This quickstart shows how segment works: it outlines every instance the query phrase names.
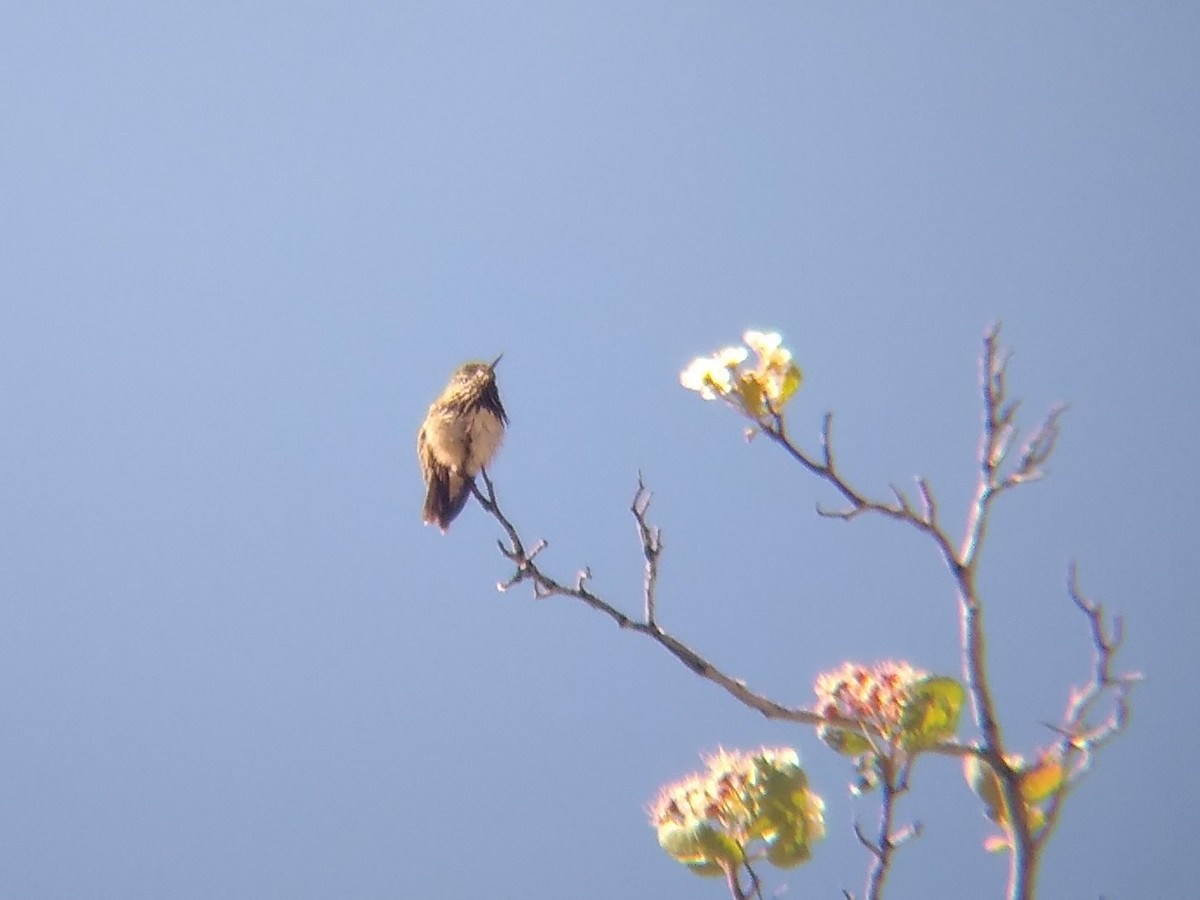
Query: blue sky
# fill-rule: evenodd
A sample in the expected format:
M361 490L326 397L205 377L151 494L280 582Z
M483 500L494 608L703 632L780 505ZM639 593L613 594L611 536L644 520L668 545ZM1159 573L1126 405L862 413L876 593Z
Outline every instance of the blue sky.
M752 327L782 330L807 377L789 412L792 432L813 446L824 410L835 409L843 468L873 492L925 474L955 523L972 489L978 418L977 357L984 328L1001 319L1027 424L1057 400L1072 404L1050 478L1001 502L983 564L995 681L1008 738L1032 753L1088 666L1086 632L1062 590L1068 560L1079 561L1085 589L1127 617L1126 666L1146 672L1130 734L1107 751L1071 804L1044 867L1045 897L1167 896L1185 879L1200 782L1183 749L1196 743L1195 523L1200 261L1200 12L1185 4L408 3L157 3L29 4L7 10L0 48L0 608L0 861L8 895L23 897L722 897L659 851L642 809L661 784L696 768L700 751L783 743L797 747L828 806L828 837L809 866L768 877L798 897L859 890L867 862L850 831L876 808L845 796L852 772L804 730L762 721L642 639L573 604L493 590L508 573L492 522L471 505L446 537L422 526L414 434L427 406L460 361L503 354L500 387L513 424L494 473L505 509L563 578L590 565L598 592L635 612L642 568L628 505L641 470L666 539L659 604L663 624L728 671L786 703L809 702L813 676L846 660L903 658L932 671L959 671L952 585L919 537L884 522L822 522L812 506L831 497L764 441L746 444L735 416L680 389L679 369ZM900 814L926 826L897 862L892 897L1001 896L1005 862L980 850L988 827L952 762L924 761Z

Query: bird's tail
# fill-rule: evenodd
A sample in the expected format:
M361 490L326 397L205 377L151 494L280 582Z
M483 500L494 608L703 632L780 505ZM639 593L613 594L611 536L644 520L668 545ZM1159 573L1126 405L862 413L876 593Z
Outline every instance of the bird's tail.
M463 509L474 485L474 478L441 467L429 480L423 510L423 521L427 524L436 524L444 534L451 523Z

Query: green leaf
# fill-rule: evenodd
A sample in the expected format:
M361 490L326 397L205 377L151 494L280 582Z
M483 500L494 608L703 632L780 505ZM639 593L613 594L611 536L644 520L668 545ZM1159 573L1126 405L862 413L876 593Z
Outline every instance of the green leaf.
M771 845L767 851L767 860L779 868L793 868L810 860L812 855L810 845L803 841L786 841L780 840Z
M707 823L699 822L686 826L673 822L668 822L658 828L658 841L666 853L701 876L712 877L721 875L728 869L739 865L746 859L742 847L728 835Z
M998 777L990 765L973 754L964 759L964 775L970 787L984 803L984 811L987 818L1002 825L1007 821L1007 808L1004 801L1001 785Z
M781 832L787 833L795 829L794 821L798 815L802 816L807 811L809 802L808 797L807 778L802 768L791 764L778 765L760 758L756 760L758 795L756 805L758 814L750 829L750 836L758 838L771 839Z
M821 726L818 732L818 737L835 752L847 756L858 756L872 751L872 746L862 734L851 730L830 726Z
M756 419L762 416L764 408L762 387L754 373L743 373L737 384L737 390L744 408L748 414Z
M1022 773L1020 784L1021 795L1027 803L1037 803L1053 795L1061 789L1065 780L1065 770L1061 762L1053 757L1049 757L1042 760L1037 766Z
M914 689L914 695L905 708L901 725L902 730L901 745L910 752L930 747L953 736L965 698L965 690L959 682L952 678L940 676L930 676L917 683Z
M781 386L777 405L780 409L795 393L802 383L803 378L803 374L800 368L794 363L789 363L789 367Z
M767 843L767 858L775 865L786 868L796 866L811 858L810 842L824 836L823 803L819 796L809 790L807 776L797 763L776 761L756 760L759 778L757 783L761 790L758 805L759 814L751 829L751 835Z

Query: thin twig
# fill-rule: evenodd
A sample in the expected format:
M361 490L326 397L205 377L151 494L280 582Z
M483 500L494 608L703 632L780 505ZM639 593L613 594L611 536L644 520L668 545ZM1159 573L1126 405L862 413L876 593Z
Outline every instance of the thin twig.
M1034 838L1039 849L1047 842L1058 824L1063 804L1067 796L1090 769L1095 752L1127 729L1130 717L1130 692L1143 677L1138 672L1114 673L1114 659L1124 640L1121 617L1113 617L1111 626L1107 624L1103 606L1087 597L1079 588L1077 567L1073 562L1068 568L1067 589L1072 603L1085 617L1089 628L1093 650L1092 670L1087 683L1072 689L1061 725L1051 727L1061 738L1051 753L1063 768L1063 784L1050 798L1045 811L1045 824ZM1105 702L1109 705L1108 713L1099 724L1091 724L1091 714Z
M854 823L854 833L861 844L868 850L872 857L864 893L865 900L881 900L896 850L909 840L921 833L922 828L919 822L897 829L894 825L896 807L899 797L907 792L909 774L913 760L902 752L898 755L892 752L876 755L876 761L881 795L879 823L877 837L873 840L865 835L858 823Z
M847 504L839 509L828 509L818 504L816 510L820 516L849 521L861 515L873 513L897 521L907 523L931 538L945 561L952 566L958 562L952 543L939 524L937 517L937 509L930 486L925 479L918 479L918 489L922 498L923 508L919 513L903 493L893 485L894 501L890 502L871 499L848 482L837 467L832 438L833 413L825 413L821 435L821 451L819 459L797 446L789 436L781 413L773 412L759 423L760 430L805 469L833 487Z
M537 599L561 596L578 600L611 619L620 628L647 636L665 649L694 673L714 683L747 707L769 719L815 726L823 725L850 730L870 737L869 727L860 721L837 716L824 716L804 707L788 706L750 689L744 681L731 676L679 639L662 628L658 621L637 620L622 612L588 587L590 572L585 568L573 585L567 585L547 574L533 557L548 545L541 540L528 553L518 530L501 508L492 482L486 471L481 473L484 489L474 488L476 498L484 509L499 523L508 537L508 546L500 542L500 553L515 565L515 570L508 579L497 584L498 591L506 591L524 582L530 583ZM657 562L662 546L658 529L647 522L649 492L640 478L632 507L647 560L646 581L643 586L643 608L652 608L654 594L657 578ZM931 748L929 752L960 758L976 754L975 748L947 740Z
M663 549L660 528L649 525L647 515L652 497L645 485L640 471L638 477L638 487L630 508L636 523L645 561L644 593L644 621L653 628L656 621L656 591L658 575L658 561Z

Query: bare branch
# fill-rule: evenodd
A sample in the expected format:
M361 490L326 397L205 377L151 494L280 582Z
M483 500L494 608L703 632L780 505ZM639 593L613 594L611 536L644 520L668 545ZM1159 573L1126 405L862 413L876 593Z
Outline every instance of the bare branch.
M508 537L508 546L501 545L502 554L517 566L514 573L497 587L506 590L523 582L530 582L537 599L559 596L574 598L609 617L621 628L644 634L660 644L692 671L722 687L742 703L769 718L811 724L819 724L827 720L809 710L785 706L750 690L744 682L729 676L677 638L663 631L654 620L636 621L604 600L587 587L591 571L584 569L573 585L567 585L548 575L532 557L547 544L539 540L534 553L527 553L517 529L500 508L493 483L486 473L481 473L486 493L475 488L475 495L483 507L501 526ZM647 560L647 602L652 608L657 572L657 561L662 547L660 534L646 522L649 494L641 480L632 506Z
M1017 468L1002 481L1000 487L1005 487L1039 479L1045 476L1043 467L1055 450L1061 430L1060 420L1068 407L1064 404L1052 408L1039 428L1023 446Z
M750 864L749 860L744 860L742 865L751 879L750 889L745 895L745 897L756 897L760 900L764 900L761 888L761 880Z
M579 573L574 584L569 586L548 575L532 557L548 545L539 540L532 553L526 552L517 529L501 509L493 484L486 473L481 473L486 492L475 489L475 495L480 504L501 526L508 536L509 545L500 544L501 554L517 566L511 577L497 586L501 592L523 582L529 582L537 600L558 596L576 599L605 615L622 629L645 635L661 646L694 673L720 687L744 705L759 712L768 719L794 722L810 726L827 725L854 731L870 738L869 726L863 722L838 716L824 716L803 707L788 706L750 689L745 682L728 674L673 635L663 630L657 621L638 621L625 614L587 587L592 572L586 568ZM646 517L650 495L641 478L631 509L639 527L639 534L647 560L649 603L653 607L653 593L657 578L657 561L662 549L661 537L657 528L649 524ZM958 758L976 754L975 748L948 740L928 751Z
M761 430L804 468L833 487L847 504L834 510L817 503L816 512L823 517L849 521L863 514L874 514L911 525L931 538L945 561L952 566L957 563L957 556L949 537L942 529L936 519L936 505L932 504L932 492L925 479L917 479L924 508L919 512L904 493L894 485L890 486L894 499L890 501L873 500L848 482L838 469L832 439L833 413L825 413L821 436L821 451L819 460L798 447L788 435L783 417L775 412L768 423L760 423Z
M880 848L866 836L858 822L853 822L853 830L856 837L862 846L870 852L872 856L877 858L882 852Z
M878 835L873 841L865 837L857 823L853 826L856 837L872 854L873 860L869 870L864 893L866 900L879 900L882 896L894 857L895 850L920 833L922 827L917 823L897 829L894 825L896 806L899 797L908 790L908 777L912 762L911 758L901 759L889 754L877 756L881 795Z
M663 549L660 528L649 525L647 515L652 496L645 486L640 471L638 477L638 487L630 508L636 523L645 561L644 593L644 621L652 627L656 621L656 592L658 572L658 561Z
M938 521L938 507L931 486L926 478L920 477L917 481L923 507L923 519L932 532L942 532Z
M889 488L896 500L898 509L906 518L917 519L915 512L907 496L894 484L889 484Z
M1087 621L1093 648L1093 665L1088 681L1072 689L1061 724L1052 728L1061 738L1053 752L1064 769L1063 786L1051 799L1046 812L1046 824L1037 836L1038 847L1043 846L1050 837L1059 821L1062 805L1069 793L1090 770L1094 753L1128 728L1130 714L1129 697L1134 685L1143 678L1138 672L1114 673L1115 657L1122 645L1124 636L1120 617L1114 617L1109 626L1103 606L1087 597L1079 588L1077 567L1073 562L1068 569L1067 586L1070 599ZM1096 709L1107 704L1108 712L1101 722L1093 724L1090 718Z
M873 860L868 872L864 895L867 900L879 900L882 896L897 850L922 833L922 825L916 822L899 827L895 826L896 807L900 796L908 791L908 780L912 759L891 755L878 760L880 779L881 799L878 835L874 841L865 838L856 823L855 832L860 842L871 851Z

